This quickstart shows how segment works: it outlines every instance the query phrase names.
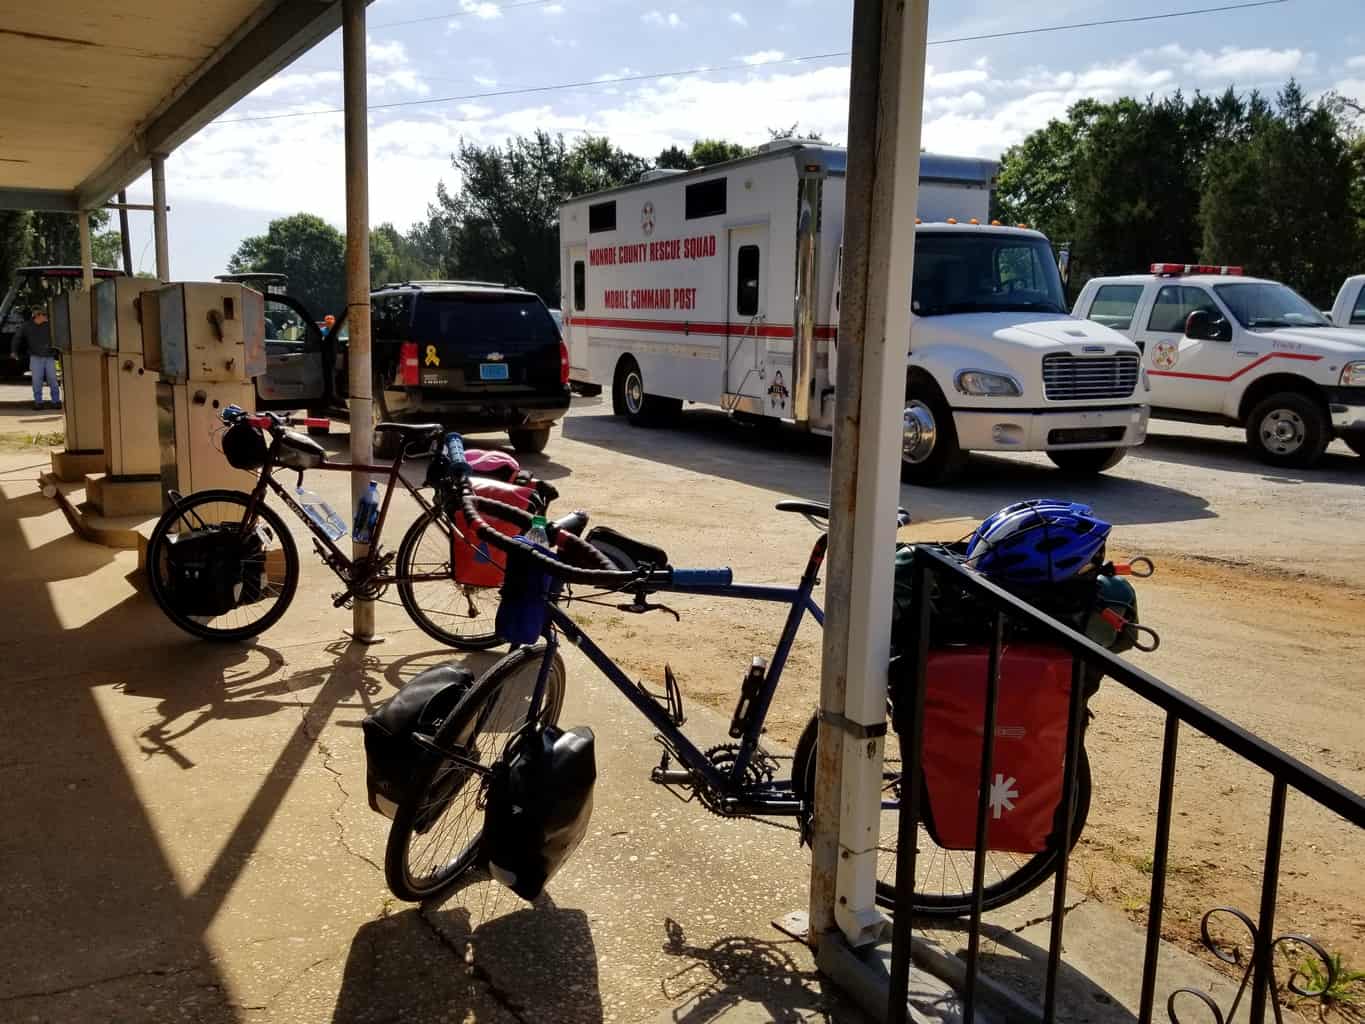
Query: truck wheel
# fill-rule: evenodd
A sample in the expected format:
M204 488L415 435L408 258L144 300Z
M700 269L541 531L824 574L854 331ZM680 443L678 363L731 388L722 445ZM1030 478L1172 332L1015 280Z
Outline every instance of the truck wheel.
M1365 457L1365 433L1354 433L1350 434L1342 435L1342 439L1353 452L1361 457Z
M1071 473L1088 475L1103 472L1117 465L1127 455L1127 447L1049 451L1047 455L1059 469Z
M373 432L372 449L375 460L390 461L396 458L399 452L400 439L398 435L390 432ZM389 420L389 412L384 396L384 382L377 373L372 380L372 410L373 424Z
M1247 442L1263 461L1275 466L1305 468L1317 463L1330 439L1326 417L1316 401L1300 392L1282 392L1267 397L1252 409L1246 424Z
M901 477L908 484L933 485L947 481L962 469L966 456L959 446L951 410L933 384L912 379L907 384L903 421Z
M519 453L537 454L543 452L547 445L550 434L549 426L540 428L521 428L509 429L509 439L514 449Z
M648 394L645 390L643 374L637 362L627 355L618 365L613 391L613 414L626 416L633 426L653 426L666 422L681 411L682 403L680 399Z

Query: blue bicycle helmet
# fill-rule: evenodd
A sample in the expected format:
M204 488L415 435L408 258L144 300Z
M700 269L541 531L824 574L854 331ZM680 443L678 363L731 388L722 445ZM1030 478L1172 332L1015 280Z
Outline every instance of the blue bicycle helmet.
M1105 547L1112 525L1096 517L1088 505L1041 497L1009 505L990 516L972 533L965 555L967 564L1000 583L1023 584L1061 583L1071 579L1098 559Z

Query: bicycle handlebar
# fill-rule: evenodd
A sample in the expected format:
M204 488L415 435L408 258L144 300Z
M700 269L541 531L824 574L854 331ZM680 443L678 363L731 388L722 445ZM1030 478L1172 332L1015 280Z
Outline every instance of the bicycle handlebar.
M220 415L222 421L230 425L243 421L254 427L274 432L287 426L300 426L314 428L325 428L330 426L330 420L325 417L287 417L271 412L250 413L234 404L223 409Z

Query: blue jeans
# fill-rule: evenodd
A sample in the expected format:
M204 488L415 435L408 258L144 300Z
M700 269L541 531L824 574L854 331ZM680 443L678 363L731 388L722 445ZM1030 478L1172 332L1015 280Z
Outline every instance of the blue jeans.
M51 400L55 404L61 402L56 372L56 359L51 356L43 357L30 355L29 359L34 403L42 403L43 381L47 382Z

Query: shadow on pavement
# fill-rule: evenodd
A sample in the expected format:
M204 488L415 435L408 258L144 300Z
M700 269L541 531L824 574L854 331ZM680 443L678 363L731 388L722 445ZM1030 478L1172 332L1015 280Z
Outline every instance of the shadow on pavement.
M826 1012L819 994L810 987L820 982L818 971L802 971L795 959L783 947L795 942L779 943L746 936L726 936L704 947L688 946L681 926L671 918L665 918L665 953L690 961L662 981L663 993L675 1007L671 1018L681 1024L707 1024L741 1005L751 1010L761 1006L765 1021L785 1024L835 1019Z
M764 430L738 423L717 409L688 409L671 427L652 429L632 427L624 419L605 415L577 416L564 420L565 437L620 453L813 500L827 499L830 439L789 429ZM1178 489L1118 475L1072 476L1051 466L999 456L973 455L961 476L945 486L932 488L901 485L901 502L918 521L947 517L983 518L1004 505L1029 497L1059 495L1093 504L1107 520L1122 525L1196 520L1216 517L1205 499Z
M361 926L352 943L332 1019L335 1024L375 1024L398 1020L472 1020L501 1019L553 1021L557 1024L595 1024L603 1020L597 957L587 916L582 910L558 908L546 894L535 903L477 924L465 905L439 910L412 908ZM504 1013L490 1018L484 1011L495 1007Z
M1267 481L1282 483L1336 484L1359 487L1365 474L1365 458L1333 450L1326 453L1317 465L1308 469L1277 468L1261 462L1241 439L1185 436L1165 433L1149 433L1146 442L1136 453L1138 457L1196 467L1258 476Z

